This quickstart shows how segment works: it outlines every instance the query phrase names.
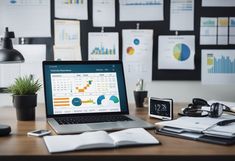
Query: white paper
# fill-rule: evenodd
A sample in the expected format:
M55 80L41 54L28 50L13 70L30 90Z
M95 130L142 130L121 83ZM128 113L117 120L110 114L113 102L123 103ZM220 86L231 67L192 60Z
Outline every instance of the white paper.
M88 18L88 7L87 0L55 0L55 17L58 18L75 19L83 20L87 20Z
M227 45L228 43L228 30L229 22L228 17L219 17L218 20L218 45Z
M54 21L55 29L55 45L58 46L75 46L80 45L80 23L79 21L67 20L56 20Z
M200 30L200 45L216 45L217 43L217 18L201 17Z
M120 21L160 21L164 20L163 13L164 12L163 7L163 0L119 0L120 8Z
M90 32L88 36L89 41L88 44L89 49L88 54L88 60L119 60L119 37L118 33L110 33L94 32Z
M229 50L202 50L201 61L201 76L202 84L234 84L235 80L235 50L231 50L227 49Z
M195 67L194 61L195 51L195 36L192 36L189 35L185 36L159 36L159 40L158 49L159 47L158 54L158 69L182 69L193 70Z
M176 30L190 31L194 30L194 0L171 0L170 9L170 30Z
M81 50L80 46L53 46L54 54L54 60L58 61L75 60L82 60L81 54Z
M9 27L9 31L14 31L16 37L50 37L51 35L51 26L50 1L46 0L31 0L33 1L27 0L1 0L0 3L0 35L4 34L5 28L5 27Z
M122 54L123 58L125 78L129 81L133 83L140 79L143 79L148 82L152 80L152 58L153 38L153 30L124 30L122 31L123 43L123 50Z
M230 17L229 22L229 44L235 44L235 17Z
M93 1L93 26L96 27L115 27L115 0L97 0Z
M40 82L43 82L42 65L42 61L45 60L46 60L46 45L14 45L14 48L20 52L23 56L25 60L25 62L24 63L12 64L4 64L0 65L0 73L1 77L0 82L0 87L7 87L11 85L18 76L33 75L34 78L40 80Z
M202 6L205 7L231 7L235 6L235 1L233 0L202 0Z

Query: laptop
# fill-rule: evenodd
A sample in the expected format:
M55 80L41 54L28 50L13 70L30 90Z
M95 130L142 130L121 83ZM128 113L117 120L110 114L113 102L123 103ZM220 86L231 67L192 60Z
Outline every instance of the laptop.
M146 128L153 128L153 125L129 114L128 104L123 69L122 61L43 61L43 68L44 88L45 96L45 101L47 121L57 134L69 134L100 130L104 130L108 131L139 127Z

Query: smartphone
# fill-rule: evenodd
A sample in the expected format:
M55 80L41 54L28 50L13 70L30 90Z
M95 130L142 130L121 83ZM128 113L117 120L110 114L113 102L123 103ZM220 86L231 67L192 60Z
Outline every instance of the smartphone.
M49 134L52 132L49 130L45 130L39 129L41 130L36 130L28 132L27 135L32 136L44 136Z

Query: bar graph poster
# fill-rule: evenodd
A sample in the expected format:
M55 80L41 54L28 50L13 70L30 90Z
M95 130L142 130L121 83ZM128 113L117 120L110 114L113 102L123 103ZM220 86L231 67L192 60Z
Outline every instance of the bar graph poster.
M120 10L120 21L160 21L164 20L163 11L163 7L164 3L163 0L119 0Z
M195 53L195 36L187 35L181 36L159 36L158 55L158 69L163 69L182 70L193 70L195 67L194 61Z
M3 34L6 26L9 27L9 31L14 31L16 37L50 37L51 35L51 19L50 21L51 15L50 10L51 6L51 2L47 0L1 0L0 3L0 34Z
M94 32L90 32L88 35L88 48L89 46L88 53L88 60L119 60L119 37L118 33L108 33L98 32L100 33Z
M170 30L171 30L180 31L178 30L186 31L190 31L194 30L194 0L171 0L170 9Z
M75 46L80 45L80 23L79 21L65 20L56 20L54 21L55 29L55 45L58 46Z
M115 0L97 0L93 1L93 26L96 27L115 27Z
M235 50L202 50L202 54L201 74L202 84L234 84L235 80Z
M153 36L153 30L124 30L122 31L123 43L123 48L122 55L124 66L126 80L127 80L132 84L138 80L140 79L144 79L145 81L150 82L152 79L152 66Z
M87 0L55 0L55 17L58 18L74 19L83 20L87 20L88 18L88 5Z

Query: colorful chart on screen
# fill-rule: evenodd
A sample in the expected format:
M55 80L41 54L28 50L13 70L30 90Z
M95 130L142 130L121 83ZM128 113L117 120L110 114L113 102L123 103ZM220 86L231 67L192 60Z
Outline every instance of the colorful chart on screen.
M179 43L175 45L173 49L173 54L176 59L180 61L184 61L187 60L190 56L190 48L185 44L184 44Z
M73 73L65 73L61 74L57 73L51 75L52 83L53 98L54 114L73 113L86 113L109 112L120 112L120 108L119 93L117 83L117 77L115 72L110 72L104 73L80 73L79 74Z

